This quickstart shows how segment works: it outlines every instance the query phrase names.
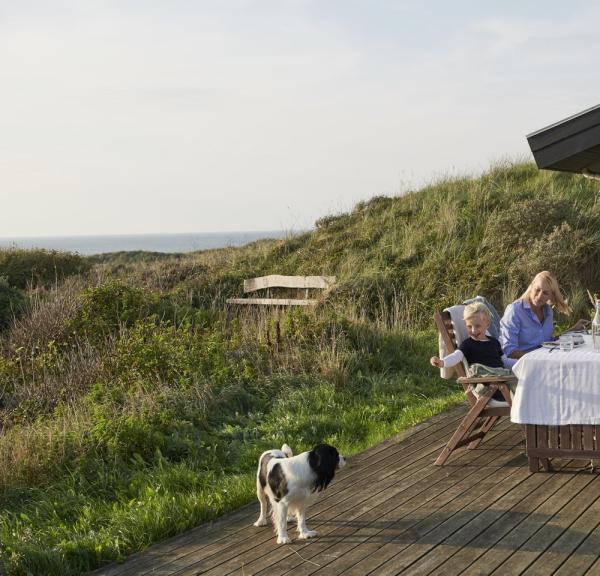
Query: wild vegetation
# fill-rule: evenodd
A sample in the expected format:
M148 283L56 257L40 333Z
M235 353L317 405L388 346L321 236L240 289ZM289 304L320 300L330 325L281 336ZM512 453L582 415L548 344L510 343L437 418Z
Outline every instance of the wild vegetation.
M0 572L8 574L77 574L116 559L249 501L253 496L255 463L261 451L288 441L297 452L326 440L350 455L461 400L453 383L440 380L427 361L437 346L430 319L433 311L478 293L486 296L500 309L521 293L534 272L547 268L556 272L578 317L590 315L585 289L600 292L600 187L580 177L545 173L528 164L497 166L479 178L447 179L397 198L379 197L357 205L352 212L321 218L313 231L281 240L258 241L246 246L167 257L141 253L88 258L55 252L10 250L0 251L0 501ZM339 281L327 300L314 309L273 312L230 309L223 303L227 297L240 294L243 278L271 273L336 275Z

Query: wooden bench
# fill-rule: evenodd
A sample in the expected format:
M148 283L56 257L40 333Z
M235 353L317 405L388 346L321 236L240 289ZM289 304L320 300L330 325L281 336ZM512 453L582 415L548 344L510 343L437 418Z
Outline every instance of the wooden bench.
M244 294L265 291L264 297L236 298L230 298L225 301L229 304L238 305L296 306L308 306L317 304L320 299L310 298L310 291L321 290L321 299L335 283L336 279L334 276L296 276L270 275L244 280ZM295 291L298 297L302 291L303 298L297 297L291 298L273 297L273 292L282 290Z

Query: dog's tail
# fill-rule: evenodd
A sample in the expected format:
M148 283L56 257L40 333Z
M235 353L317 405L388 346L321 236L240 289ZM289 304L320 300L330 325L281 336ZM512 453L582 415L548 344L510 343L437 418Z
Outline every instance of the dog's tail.
M284 443L281 448L281 450L285 455L288 458L293 456L293 454L292 450L288 445Z

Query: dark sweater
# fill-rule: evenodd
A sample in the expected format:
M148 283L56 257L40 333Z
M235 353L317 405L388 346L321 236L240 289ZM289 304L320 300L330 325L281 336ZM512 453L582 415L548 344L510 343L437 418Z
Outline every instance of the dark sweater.
M476 363L482 364L489 367L496 368L503 367L502 356L502 349L498 340L489 336L487 341L479 341L468 337L460 344L459 348L463 353L469 365Z

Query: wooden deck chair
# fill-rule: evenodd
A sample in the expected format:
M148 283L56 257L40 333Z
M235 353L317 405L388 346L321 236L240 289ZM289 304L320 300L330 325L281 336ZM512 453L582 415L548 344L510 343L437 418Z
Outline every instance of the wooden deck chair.
M458 376L457 381L464 389L470 408L458 427L436 460L434 465L443 465L452 452L458 448L467 444L469 449L475 449L484 437L502 416L510 416L511 398L508 383L516 383L517 379L515 376L499 376L467 377L464 363L460 363L453 367ZM443 343L448 353L455 351L459 345L449 312L445 311L435 313L433 318L439 332L440 339ZM488 384L486 391L479 398L474 394L473 387L480 383ZM500 390L505 401L494 400L493 397L497 390Z

